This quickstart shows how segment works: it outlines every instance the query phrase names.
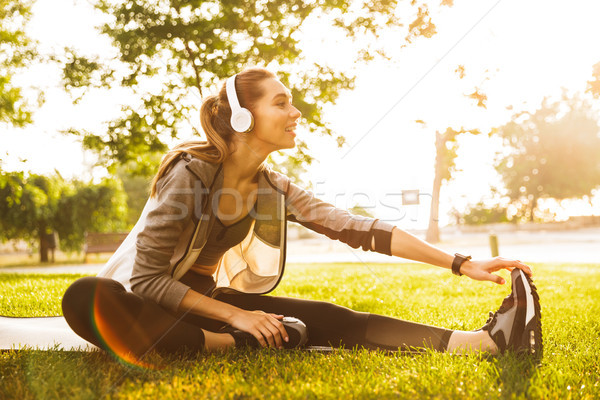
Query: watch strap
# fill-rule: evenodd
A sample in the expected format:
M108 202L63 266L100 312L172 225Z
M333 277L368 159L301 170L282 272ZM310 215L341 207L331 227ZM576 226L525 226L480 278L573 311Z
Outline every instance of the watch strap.
M452 273L458 276L464 275L460 272L460 268L463 263L471 259L471 256L465 256L458 253L456 253L452 265Z

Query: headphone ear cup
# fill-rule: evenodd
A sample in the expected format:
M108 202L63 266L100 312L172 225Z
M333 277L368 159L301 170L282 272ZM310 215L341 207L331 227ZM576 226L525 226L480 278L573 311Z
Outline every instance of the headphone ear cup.
M254 121L252 113L248 110L244 108L240 108L234 113L232 113L231 120L231 126L236 132L243 133L249 132L254 127Z

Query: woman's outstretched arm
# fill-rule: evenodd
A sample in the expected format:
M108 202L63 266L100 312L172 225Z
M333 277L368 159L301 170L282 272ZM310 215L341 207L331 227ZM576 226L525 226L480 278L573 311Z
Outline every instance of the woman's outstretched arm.
M287 189L286 206L289 214L287 220L299 223L308 228L334 239L339 240L355 248L361 247L365 250L369 250L413 260L451 269L454 256L392 225L382 221L350 214L349 212L317 199L313 194L290 182ZM505 281L499 276L491 273L503 269L511 270L518 267L531 276L531 268L519 261L497 257L493 259L480 261L473 260L463 263L460 269L461 273L477 280L488 280L502 285ZM282 175L274 173L277 177Z
M454 260L454 256L422 240L407 232L395 227L392 232L391 247L392 255L450 269ZM532 273L531 268L517 260L513 260L497 257L493 259L478 261L477 260L465 261L460 268L461 273L475 280L487 280L500 284L504 284L504 279L499 276L491 273L502 269L506 269L510 271L515 268L521 269L530 276Z

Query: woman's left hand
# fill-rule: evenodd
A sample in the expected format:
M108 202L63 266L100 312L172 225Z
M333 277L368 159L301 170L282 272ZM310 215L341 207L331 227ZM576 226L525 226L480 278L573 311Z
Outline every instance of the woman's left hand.
M496 257L489 260L476 261L478 260L467 261L462 264L460 268L461 273L475 280L485 281L485 280L494 282L498 284L504 284L505 280L498 275L491 273L504 269L511 271L516 268L523 270L527 275L531 276L532 272L531 268L518 260L512 260L500 257Z

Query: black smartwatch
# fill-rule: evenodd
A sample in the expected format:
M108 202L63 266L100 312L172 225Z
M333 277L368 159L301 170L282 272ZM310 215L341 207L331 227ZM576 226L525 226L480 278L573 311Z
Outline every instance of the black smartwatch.
M471 256L465 256L458 253L456 253L452 265L452 273L458 276L464 275L460 272L460 268L463 263L471 259Z

